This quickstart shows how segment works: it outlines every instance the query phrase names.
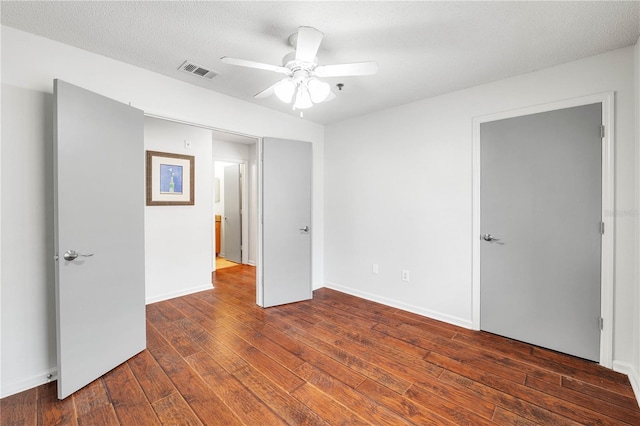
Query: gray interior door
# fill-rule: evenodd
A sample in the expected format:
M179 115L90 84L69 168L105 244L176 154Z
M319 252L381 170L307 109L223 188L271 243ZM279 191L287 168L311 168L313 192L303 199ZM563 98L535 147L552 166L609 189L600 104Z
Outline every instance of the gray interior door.
M481 125L481 283L480 329L598 362L600 351L601 273L601 104L599 103L485 123Z
M305 300L312 298L311 271L311 203L312 147L311 143L269 138L264 138L262 146L262 211L263 215L262 238L262 253L263 306L267 307Z
M144 177L143 113L144 112L56 79L54 83L55 145L54 178L55 192L56 301L57 357L57 380L58 396L61 400L146 348L145 323L144 241Z
M228 260L238 263L242 263L242 248L241 243L242 239L241 228L242 230L241 205L241 179L240 164L233 164L235 165L226 166L224 170L224 220L223 224L224 240L224 257Z

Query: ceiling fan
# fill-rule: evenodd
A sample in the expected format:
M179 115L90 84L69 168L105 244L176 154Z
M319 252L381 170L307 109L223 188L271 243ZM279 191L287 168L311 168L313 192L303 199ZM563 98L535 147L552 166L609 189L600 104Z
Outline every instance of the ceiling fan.
M281 66L228 57L221 57L222 63L276 72L287 76L253 96L257 98L263 98L275 94L283 102L290 103L294 100L293 109L307 109L318 103L328 101L336 97L331 91L330 85L318 78L333 77L371 75L376 74L378 67L376 62L367 62L327 65L319 65L316 55L324 34L315 28L307 26L300 26L297 32L289 37L289 42L296 50L288 54L283 58Z

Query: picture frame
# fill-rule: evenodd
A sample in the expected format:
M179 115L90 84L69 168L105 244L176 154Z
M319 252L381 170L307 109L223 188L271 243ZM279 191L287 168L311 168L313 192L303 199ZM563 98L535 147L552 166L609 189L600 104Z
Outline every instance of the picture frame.
M154 151L146 151L146 206L191 206L195 204L195 157L186 155Z

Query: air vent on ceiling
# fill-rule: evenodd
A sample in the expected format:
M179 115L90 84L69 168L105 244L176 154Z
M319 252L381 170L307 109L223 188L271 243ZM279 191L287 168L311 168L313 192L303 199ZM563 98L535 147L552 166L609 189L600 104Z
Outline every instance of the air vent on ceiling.
M211 79L218 75L218 73L214 71L205 68L201 66L188 61L185 61L179 68L179 70L184 72L208 79Z

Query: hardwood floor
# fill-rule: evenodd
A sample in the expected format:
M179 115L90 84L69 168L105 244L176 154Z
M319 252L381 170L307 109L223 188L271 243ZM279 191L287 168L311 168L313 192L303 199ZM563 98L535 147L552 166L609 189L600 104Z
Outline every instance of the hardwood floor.
M216 270L219 270L224 268L233 267L239 266L241 264L230 261L225 258L217 256L215 260L216 264Z
M154 425L238 425L365 425L436 424L499 425L604 425L625 424L640 425L640 412L627 377L586 361L486 333L471 331L326 289L315 291L313 300L264 310L255 306L254 267L240 266L217 271L214 276L215 289L147 306L147 329L148 349L65 400L56 400L55 382L1 400L2 425Z

